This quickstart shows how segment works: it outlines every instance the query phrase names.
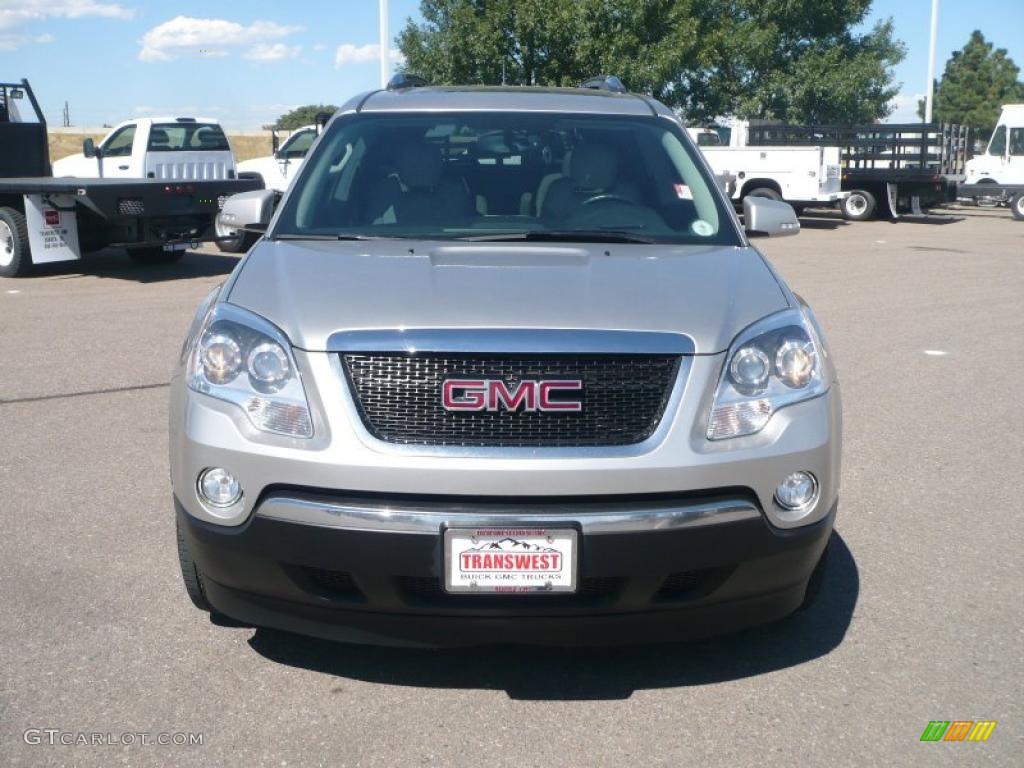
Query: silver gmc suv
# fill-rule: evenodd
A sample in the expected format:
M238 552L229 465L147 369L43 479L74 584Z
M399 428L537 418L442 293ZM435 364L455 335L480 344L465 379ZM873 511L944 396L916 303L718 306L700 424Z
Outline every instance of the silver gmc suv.
M648 97L626 93L612 77L578 89L429 87L407 78L349 101L329 121L283 200L266 190L227 200L221 220L241 231L263 235L194 317L171 388L170 453L180 561L187 592L196 606L246 623L363 643L446 645L498 642L554 644L660 641L710 634L778 619L809 603L819 585L837 506L841 444L840 387L816 317L748 241L748 235L796 234L800 227L789 205L748 197L742 226L674 112Z

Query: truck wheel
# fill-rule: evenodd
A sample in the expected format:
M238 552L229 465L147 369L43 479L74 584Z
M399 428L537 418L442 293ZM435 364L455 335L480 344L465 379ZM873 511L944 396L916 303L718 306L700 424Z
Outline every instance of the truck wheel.
M1010 202L1011 211L1015 219L1020 220L1024 220L1024 191L1017 193Z
M132 261L140 265L159 265L176 263L182 258L185 252L182 250L165 251L161 246L154 247L132 248L128 249L128 254Z
M745 193L744 197L759 197L777 201L782 201L783 199L780 193L774 189L769 187L756 187Z
M212 607L208 601L203 590L201 573L192 558L179 523L176 521L177 548L181 572L186 591L188 596L197 609L212 613Z
M25 217L21 212L9 207L0 207L0 277L19 277L28 274L31 266L30 248Z
M217 238L235 236L230 240L218 240L216 243L217 248L222 252L229 253L246 253L259 237L254 233L236 230L226 226L221 222L219 214L215 220L214 227Z
M846 197L841 200L840 208L845 219L855 221L862 221L871 219L875 212L877 204L875 198L870 192L863 190L854 190Z

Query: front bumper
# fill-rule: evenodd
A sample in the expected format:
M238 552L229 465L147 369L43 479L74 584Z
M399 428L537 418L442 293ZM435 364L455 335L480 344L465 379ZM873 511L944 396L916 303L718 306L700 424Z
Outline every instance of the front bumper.
M316 428L312 440L278 438L255 432L239 407L188 390L179 371L171 386L171 474L179 523L202 575L208 600L219 612L250 623L354 642L441 645L501 642L561 644L663 641L717 633L782 618L801 604L811 572L828 542L836 509L840 469L841 409L838 382L823 395L779 410L758 435L708 442L704 429L725 355L696 355L682 370L659 430L644 444L603 448L525 448L468 450L385 444L366 435L335 355L295 351ZM578 590L575 594L449 595L443 589L442 537L445 524L508 528L525 523L579 529ZM207 467L229 468L244 489L242 500L229 510L210 509L197 498L196 476ZM786 513L772 499L777 483L794 470L811 471L819 481L819 499L800 513Z
M736 491L665 498L534 503L514 514L507 511L489 512L487 500L475 502L475 511L446 500L358 497L358 504L334 494L291 489L271 492L244 526L226 527L197 520L175 499L178 520L192 555L202 573L205 595L216 610L248 623L344 641L379 644L443 646L497 643L565 645L668 641L720 633L782 618L801 604L811 572L827 544L833 525L835 506L819 522L788 531L769 525L752 497ZM442 531L418 527L428 513L460 525L468 520L506 526L513 520L552 518L580 528L579 588L576 594L484 595L447 594L443 589ZM353 507L362 510L360 518L338 517L346 527L307 524L268 516L289 509L328 516ZM652 511L664 513L652 528Z

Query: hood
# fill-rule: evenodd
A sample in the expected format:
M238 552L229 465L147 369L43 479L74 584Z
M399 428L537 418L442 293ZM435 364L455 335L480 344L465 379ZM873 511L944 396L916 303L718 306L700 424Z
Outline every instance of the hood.
M255 158L236 163L236 169L240 172L257 172L266 167L268 163L276 162L276 158L273 155Z
M57 171L62 166L74 166L79 164L86 160L84 153L77 153L75 154L69 155L53 162L51 165L54 177L58 175ZM95 163L95 158L90 159Z
M571 245L483 243L459 244L380 242L306 242L262 241L251 251L236 275L226 300L265 317L283 330L298 348L323 352L330 334L347 330L433 328L522 328L651 331L689 334L699 355L725 350L738 332L751 323L788 306L786 295L759 253L754 248L725 246Z

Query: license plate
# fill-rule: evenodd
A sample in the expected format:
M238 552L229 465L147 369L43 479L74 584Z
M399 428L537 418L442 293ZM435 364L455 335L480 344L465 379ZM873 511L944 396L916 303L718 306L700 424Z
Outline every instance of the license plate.
M173 252L181 250L188 250L191 244L186 242L182 243L165 243L162 247L163 251L168 252Z
M489 529L447 528L444 532L445 572L445 590L454 593L529 593L576 592L577 551L578 534L575 529L548 529L526 528Z

